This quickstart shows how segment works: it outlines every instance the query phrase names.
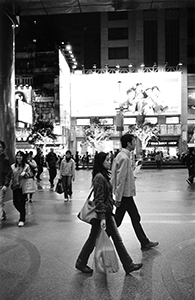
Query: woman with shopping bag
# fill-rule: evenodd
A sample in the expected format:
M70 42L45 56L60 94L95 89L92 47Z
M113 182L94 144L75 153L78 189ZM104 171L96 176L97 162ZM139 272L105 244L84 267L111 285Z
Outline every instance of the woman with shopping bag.
M13 190L13 203L15 207L18 211L20 215L19 221L18 224L19 227L23 227L25 223L26 211L25 207L26 203L27 194L23 193L22 187L24 178L29 178L31 174L30 166L25 162L25 155L22 151L18 151L16 154L15 163L11 165L12 170L13 174L11 185L11 189Z
M91 219L91 230L89 236L82 249L77 259L75 267L79 270L84 273L92 273L93 269L88 266L87 263L90 255L93 251L95 247L97 239L99 235L101 229L105 230L108 235L112 238L115 247L126 274L129 274L133 271L139 270L142 266L142 262L137 264L133 263L132 259L128 253L123 243L120 235L117 228L113 214L113 206L114 202L112 196L112 187L110 183L110 160L109 153L101 152L95 155L94 164L92 174L92 182L94 193L95 210L97 214L97 218Z

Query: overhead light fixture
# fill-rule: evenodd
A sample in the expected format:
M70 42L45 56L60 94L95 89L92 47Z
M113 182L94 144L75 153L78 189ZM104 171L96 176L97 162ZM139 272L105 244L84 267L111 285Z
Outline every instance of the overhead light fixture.
M72 51L72 46L68 43L65 48L67 51Z

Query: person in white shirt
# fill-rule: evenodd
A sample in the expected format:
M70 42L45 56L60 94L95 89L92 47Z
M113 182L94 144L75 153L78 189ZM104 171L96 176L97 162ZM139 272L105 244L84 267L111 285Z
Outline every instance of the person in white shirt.
M60 166L60 178L61 178L64 191L64 197L65 201L71 200L72 198L72 181L76 180L75 179L75 162L72 157L71 151L67 149L65 157L62 160Z
M147 237L144 231L140 222L141 218L133 198L136 194L135 180L134 175L130 154L135 148L136 143L136 139L134 135L130 134L126 134L121 137L122 150L118 153L113 162L112 168L111 183L113 187L113 193L115 196L115 203L116 209L115 218L118 228L121 224L123 219L126 212L128 212L136 235L141 245L141 250L148 250L158 245L158 242L151 242Z

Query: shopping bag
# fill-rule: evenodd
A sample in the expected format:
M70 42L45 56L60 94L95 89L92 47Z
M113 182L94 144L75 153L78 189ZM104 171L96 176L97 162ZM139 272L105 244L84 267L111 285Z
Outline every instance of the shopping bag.
M81 210L78 214L77 217L84 222L88 223L92 222L90 221L95 218L95 219L99 218L97 217L97 213L95 211L95 202L90 200L91 196L93 192L93 188L92 190L87 198L87 199L84 204Z
M94 261L95 271L98 273L105 273L103 274L111 273L115 273L118 271L119 267L118 260L114 247L105 230L101 229L99 237L97 238L94 255Z
M62 194L64 191L63 186L61 180L62 179L59 179L56 185L55 192L59 193L57 194Z
M25 194L31 193L35 193L36 189L36 185L33 179L34 178L26 178L22 179L22 193Z

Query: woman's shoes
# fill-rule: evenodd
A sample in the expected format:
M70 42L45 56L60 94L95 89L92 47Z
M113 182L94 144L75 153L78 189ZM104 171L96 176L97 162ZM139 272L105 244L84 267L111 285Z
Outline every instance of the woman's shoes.
M19 221L18 226L19 227L23 227L24 226L24 222L23 221Z
M79 262L76 262L75 268L82 272L82 273L86 273L90 274L93 273L93 268L92 270L89 266L80 264Z

